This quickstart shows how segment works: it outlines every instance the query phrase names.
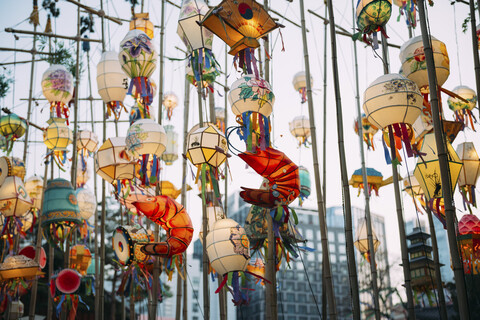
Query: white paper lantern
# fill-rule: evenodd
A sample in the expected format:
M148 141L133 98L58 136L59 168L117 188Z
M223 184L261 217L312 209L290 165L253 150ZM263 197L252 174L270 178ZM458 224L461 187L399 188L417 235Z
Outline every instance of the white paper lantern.
M170 125L165 125L164 127L166 134L166 148L161 158L165 163L167 165L171 165L175 161L178 159L178 135L179 134L174 131L174 126Z
M68 146L72 143L73 139L73 133L66 124L66 119L58 118L51 118L46 122L50 124L44 132L44 142L48 149L56 151L65 151Z
M305 71L301 71L297 73L294 76L292 83L296 91L300 91L301 89L305 89L307 86L306 72ZM310 77L310 81L312 88L313 86L313 79L314 78Z
M305 116L296 116L289 124L289 128L291 133L300 143L304 143L306 139L308 139L309 138L311 133L310 128L310 124L309 119Z
M397 74L389 74L378 77L365 91L363 108L369 122L375 126L383 129L390 125L398 123L403 123L412 125L420 115L422 111L423 98L415 83L401 75Z
M33 207L37 209L37 210L41 210L42 201L43 193L43 179L36 175L35 175L33 176L32 176L26 180L24 185L27 192L27 193L33 202Z
M419 196L424 194L423 190L420 185L417 179L413 173L414 172L410 172L403 180L404 186L404 191L408 193L411 196Z
M18 217L22 217L29 211L33 204L26 190L22 181L19 177L13 176L8 176L5 180L0 188L0 212L6 217L14 216Z
M179 16L177 32L187 48L188 52L199 49L204 48L211 50L212 49L213 33L207 29L198 25L198 22L202 21L204 16L209 11L208 5L202 0L183 0Z
M422 93L425 94L429 93L429 87L427 67L424 51L422 35L412 38L403 44L400 50L400 59L402 66L403 75L415 82ZM437 82L439 86L443 85L449 76L450 69L448 53L445 44L432 36L431 38L434 60Z
M136 157L146 154L155 155L159 158L166 149L167 137L164 129L162 126L151 119L140 119L133 123L127 131L126 144L128 150Z
M97 150L98 144L98 137L95 133L88 130L81 130L78 135L77 138L77 150L81 150L84 149L89 152L94 152Z
M80 215L82 219L87 220L96 212L96 209L97 205L95 195L88 189L84 188L80 188L76 190L76 195L80 212Z
M128 85L128 77L122 69L122 67L119 61L118 54L114 51L105 51L102 55L97 67L97 82L98 92L104 102L108 104L112 102L123 102L127 93Z
M152 75L156 68L157 54L154 44L148 36L143 32L139 30L130 30L120 44L120 49L119 58L122 68L130 78L140 77L144 77L148 78Z
M471 142L465 142L458 145L456 151L459 157L463 164L463 166L460 172L458 183L460 187L469 186L475 186L479 176L480 176L480 162L478 154L473 143Z
M215 222L211 231L207 234L206 241L206 247L209 260L213 269L221 275L234 271L244 271L246 268L250 259L250 246L248 238L243 227L235 221L231 219L223 219Z
M82 166L78 166L77 168L76 179L76 184L78 188L82 187L87 183L90 178L90 169L87 165L85 168L82 168Z
M476 92L472 89L466 86L456 86L452 91L469 102L467 103L457 98L449 96L447 102L450 109L454 111L465 110L472 110L475 108L477 101L477 97Z
M50 66L44 73L42 77L42 90L43 94L47 100L51 103L60 104L68 104L72 98L73 90L74 90L73 77L72 75L64 66L55 64Z
M233 83L229 92L228 97L232 110L235 115L241 115L242 113L250 111L259 113L267 117L272 113L275 97L269 83L263 79L252 74L245 75Z
M95 156L96 172L99 175L105 180L110 183L114 182L116 180L132 180L135 176L135 162L133 159L129 159L126 153L126 148L125 137L114 137L106 140L104 144L99 148Z
M162 102L163 106L168 109L173 109L177 107L178 105L178 98L174 92L166 92L164 95Z
M187 138L187 152L186 157L195 165L206 163L214 167L218 167L226 160L228 148L226 139L223 133L219 131L214 125L209 125L205 127L202 127L191 133Z

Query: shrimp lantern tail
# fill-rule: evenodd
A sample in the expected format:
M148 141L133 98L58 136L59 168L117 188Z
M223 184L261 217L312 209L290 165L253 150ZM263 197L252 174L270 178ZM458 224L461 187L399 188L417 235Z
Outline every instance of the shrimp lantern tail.
M272 194L269 190L253 189L242 187L243 191L240 192L240 195L245 202L266 208L271 208L275 206L275 199Z
M168 238L166 242L150 243L145 245L140 248L142 252L148 255L157 255L166 257L170 257L174 255L182 253L186 250L192 239L193 235L193 228L178 228L170 230L172 231Z

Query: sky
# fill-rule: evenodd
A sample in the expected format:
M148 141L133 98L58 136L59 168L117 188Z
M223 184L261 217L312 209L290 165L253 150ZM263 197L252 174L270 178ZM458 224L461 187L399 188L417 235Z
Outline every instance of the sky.
M274 31L271 36L273 48L271 66L272 70L271 81L275 98L273 113L273 146L285 153L296 164L306 166L313 175L312 151L310 146L298 148L295 139L288 130L288 124L295 116L308 115L307 104L300 104L300 95L293 89L292 81L294 74L305 69L300 28L273 14L285 26L281 33ZM322 144L323 120L323 70L327 67L327 190L325 198L327 206L338 206L342 204L342 194L337 141L336 114L330 52L329 47L327 65L323 65L324 23L310 13L306 13L308 46L314 93L313 98L318 144ZM450 60L450 75L443 87L451 90L461 84L475 88L471 32L462 33L462 23L469 11L468 5L460 3L453 6L447 1L436 1L427 11L432 35L446 44ZM360 166L359 139L352 128L356 117L355 84L353 61L353 43L349 37L337 35L337 46L348 177ZM15 40L12 34L4 31L7 26L25 31L34 29L27 21L31 10L31 0L2 1L0 40L2 47L32 49L32 36L19 34L19 40ZM388 249L391 261L400 261L400 245L396 218L393 185L382 187L378 197L372 196L370 203L371 211L385 217ZM173 91L180 98L171 120L163 123L174 125L181 138L183 133L184 62L165 59L164 92ZM26 118L28 93L30 64L20 64L15 67L7 66L2 71L10 71L16 82L0 104ZM383 74L382 62L371 48L359 43L358 52L360 99L363 104L363 93L370 83ZM234 154L229 160L230 167L228 192L237 192L241 186L257 188L261 181L260 177ZM165 57L183 58L185 47L176 33L179 9L166 3ZM65 1L56 3L61 12L59 18L52 20L53 31L59 34L72 36L76 35L76 6ZM34 174L43 175L43 163L39 160L46 155L41 133L32 127L29 139L38 143L31 143L28 148L27 177ZM404 17L399 17L398 7L393 6L392 15L387 26L388 41L399 46L409 39ZM366 152L366 165L382 172L385 179L391 176L391 167L385 163L380 133L375 136L375 150ZM105 32L107 50L119 51L119 43L128 31L128 22L121 26L106 20ZM352 30L352 1L335 1L335 23L348 30ZM101 44L92 43L89 58L82 52L83 63L90 66L93 97L99 98L96 88L96 66L101 56ZM299 2L271 1L272 8L300 25ZM107 15L130 19L130 8L126 1L110 0L103 5ZM194 190L188 193L187 210L192 218L195 230L200 230L201 220L200 202ZM180 187L182 180L181 158L172 165L164 167L162 177ZM40 101L32 109L32 122L44 127L49 116L47 101ZM160 25L160 0L145 0L145 10L155 25ZM33 92L35 98L43 98L41 90L41 76L48 67L46 62L36 63ZM409 196L402 193L405 220L427 218L417 213ZM190 85L190 106L189 129L198 123L197 94ZM454 148L462 142L471 140L480 151L480 139L477 133L467 128L453 143ZM0 63L29 60L31 54L0 51ZM213 51L223 70L225 63L225 44L218 38L214 38ZM92 118L89 101L80 101L79 118L81 122L89 122ZM395 72L400 69L399 49L389 47L390 69ZM305 7L323 16L325 11L323 1L305 1ZM233 69L232 56L228 56L227 81L230 86L241 74ZM88 73L85 69L80 84L80 98L89 97ZM416 160L407 158L399 169L401 176L414 169ZM364 196L357 197L357 190L350 188L352 206L364 207ZM222 88L215 92L215 106L225 107ZM95 120L102 120L102 105L98 100L93 106ZM303 205L308 208L316 208L315 190L312 185L312 194ZM100 19L95 18L95 32L88 36L95 39L101 39ZM13 156L22 157L24 144L19 140L13 150ZM461 198L457 191L456 198L458 220L464 213ZM40 31L44 30L47 18L45 10L40 9ZM395 274L402 275L400 267L396 266L392 271L393 283L398 284L401 280ZM115 136L115 126L111 122L107 126L107 138ZM99 1L86 0L81 2L99 10ZM127 122L118 125L120 135L126 136ZM229 126L235 126L233 114L228 106ZM98 123L94 130L102 141L102 125ZM453 120L453 113L444 106L446 120ZM154 42L159 49L159 29L155 29ZM55 175L68 179L70 175L57 169ZM158 95L154 100L152 114L157 115ZM79 123L79 128L91 130L90 123ZM159 84L159 67L151 77ZM231 141L237 148L242 149L240 141L235 138ZM134 101L128 96L125 101L128 110ZM189 172L185 181L193 186L192 176ZM87 162L93 175L93 158ZM120 120L128 120L128 115L123 113ZM217 80L223 84L225 79L221 75ZM414 30L414 35L420 35L419 27ZM87 185L93 189L93 178ZM65 44L76 47L66 39ZM211 1L212 6L221 1ZM323 154L319 149L319 160Z

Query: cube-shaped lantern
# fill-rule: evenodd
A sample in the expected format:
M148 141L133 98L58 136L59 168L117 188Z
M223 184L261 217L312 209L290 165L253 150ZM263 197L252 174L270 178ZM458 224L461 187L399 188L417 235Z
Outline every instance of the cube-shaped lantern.
M106 140L105 142L98 150L95 157L96 171L103 179L110 183L114 182L116 180L132 180L135 176L135 161L129 158L126 152L126 148L125 137L114 137Z
M218 167L226 160L228 148L226 139L223 133L219 131L214 125L208 125L208 126L200 128L190 134L187 139L187 152L186 157L195 165L206 163L214 167Z
M85 150L90 153L94 152L97 150L98 144L98 137L95 133L88 130L81 130L78 135L77 140L77 150Z
M72 132L66 124L66 119L58 118L50 118L47 122L49 125L44 132L44 143L46 144L47 148L56 151L63 151L71 144L73 140L73 136Z

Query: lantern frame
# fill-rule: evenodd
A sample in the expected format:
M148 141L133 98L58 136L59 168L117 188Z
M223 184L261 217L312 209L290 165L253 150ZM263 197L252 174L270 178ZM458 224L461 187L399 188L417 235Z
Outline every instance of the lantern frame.
M188 135L187 140L187 150L186 157L191 161L193 165L198 165L206 163L214 167L218 167L226 160L228 149L227 141L223 133L217 129L215 125L208 125L205 127L201 127Z

